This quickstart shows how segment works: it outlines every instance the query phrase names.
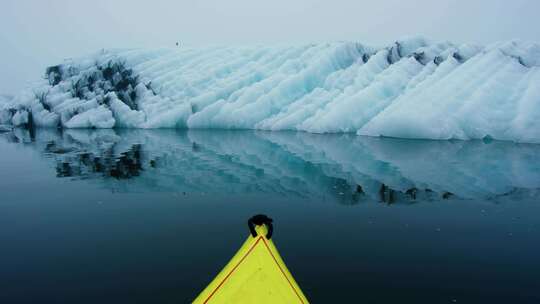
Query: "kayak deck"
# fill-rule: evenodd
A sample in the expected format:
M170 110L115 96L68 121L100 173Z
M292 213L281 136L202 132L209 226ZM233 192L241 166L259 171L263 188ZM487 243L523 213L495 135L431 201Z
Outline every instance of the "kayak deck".
M292 303L308 303L307 299L294 279L281 258L272 240L267 238L268 230L266 225L255 226L256 236L250 235L236 254L220 273L196 299L193 303Z

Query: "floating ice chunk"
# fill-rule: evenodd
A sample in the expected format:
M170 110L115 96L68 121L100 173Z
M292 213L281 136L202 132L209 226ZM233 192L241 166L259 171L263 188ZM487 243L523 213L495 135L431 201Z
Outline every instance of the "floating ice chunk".
M12 117L12 124L15 126L22 126L29 123L29 114L27 110L19 110L15 112L15 113Z
M487 47L486 50L489 51L497 50L505 55L513 58L523 65L527 67L540 67L540 45L536 43L527 42L521 41L510 41L508 42L502 42L496 43Z
M173 107L168 108L167 110L157 115L152 116L144 125L145 128L187 128L187 121L188 117L192 114L191 105L189 104L180 104Z
M11 98L0 97L0 122L21 126L80 128L213 128L236 129L296 130L320 133L347 132L373 136L440 139L459 139L490 138L523 142L540 142L539 120L540 110L539 72L540 66L540 44L517 41L496 43L486 47L433 41L420 37L400 39L384 47L376 48L353 42L311 44L288 47L219 47L199 49L182 48L149 50L125 50L103 51L48 68L43 81Z
M37 105L37 106L32 107L33 119L36 126L41 127L58 127L60 124L60 115L56 113L48 111L49 110L44 109L41 105Z
M139 111L133 110L127 105L118 99L115 93L109 93L104 97L109 99L109 106L115 118L116 123L115 127L124 128L135 128L140 127L144 124L145 120L145 114Z
M102 105L98 107L90 109L80 114L78 114L73 117L68 121L64 124L68 128L111 128L115 126L115 120L113 117L111 110Z

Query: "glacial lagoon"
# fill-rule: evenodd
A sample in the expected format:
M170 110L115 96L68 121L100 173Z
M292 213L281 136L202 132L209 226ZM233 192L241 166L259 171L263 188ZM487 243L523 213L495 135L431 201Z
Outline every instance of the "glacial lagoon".
M232 256L248 234L247 219L256 213L266 213L274 219L274 240L289 268L312 303L326 303L339 294L344 302L356 302L360 293L364 303L412 303L428 300L433 303L529 303L539 301L540 263L540 145L495 141L438 141L364 137L351 134L322 135L294 132L192 130L75 130L37 129L33 131L5 128L0 132L0 240L3 248L0 261L1 303L75 303L186 303L195 298Z

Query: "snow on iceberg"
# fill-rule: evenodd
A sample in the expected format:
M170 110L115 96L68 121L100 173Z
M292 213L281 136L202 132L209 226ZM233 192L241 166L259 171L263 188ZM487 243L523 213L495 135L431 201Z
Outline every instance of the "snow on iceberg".
M118 50L104 51L48 68L43 81L11 98L0 100L0 124L29 127L94 128L197 128L295 130L317 133L353 132L361 135L434 139L468 139L489 138L522 142L540 143L540 44L518 41L497 43L486 47L437 42L421 38L406 38L380 49L352 42L345 42L284 47L218 47L202 49L181 48L150 50Z

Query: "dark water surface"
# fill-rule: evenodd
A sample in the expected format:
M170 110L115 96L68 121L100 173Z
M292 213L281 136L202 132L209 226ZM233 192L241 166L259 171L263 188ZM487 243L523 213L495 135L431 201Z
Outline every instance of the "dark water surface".
M4 132L0 136L0 303L187 303L199 293L229 260L248 235L246 220L253 214L266 213L275 219L274 240L286 263L312 303L540 303L540 145L524 145L500 142L440 142L356 137L351 135L316 135L303 133L235 131L45 130Z

